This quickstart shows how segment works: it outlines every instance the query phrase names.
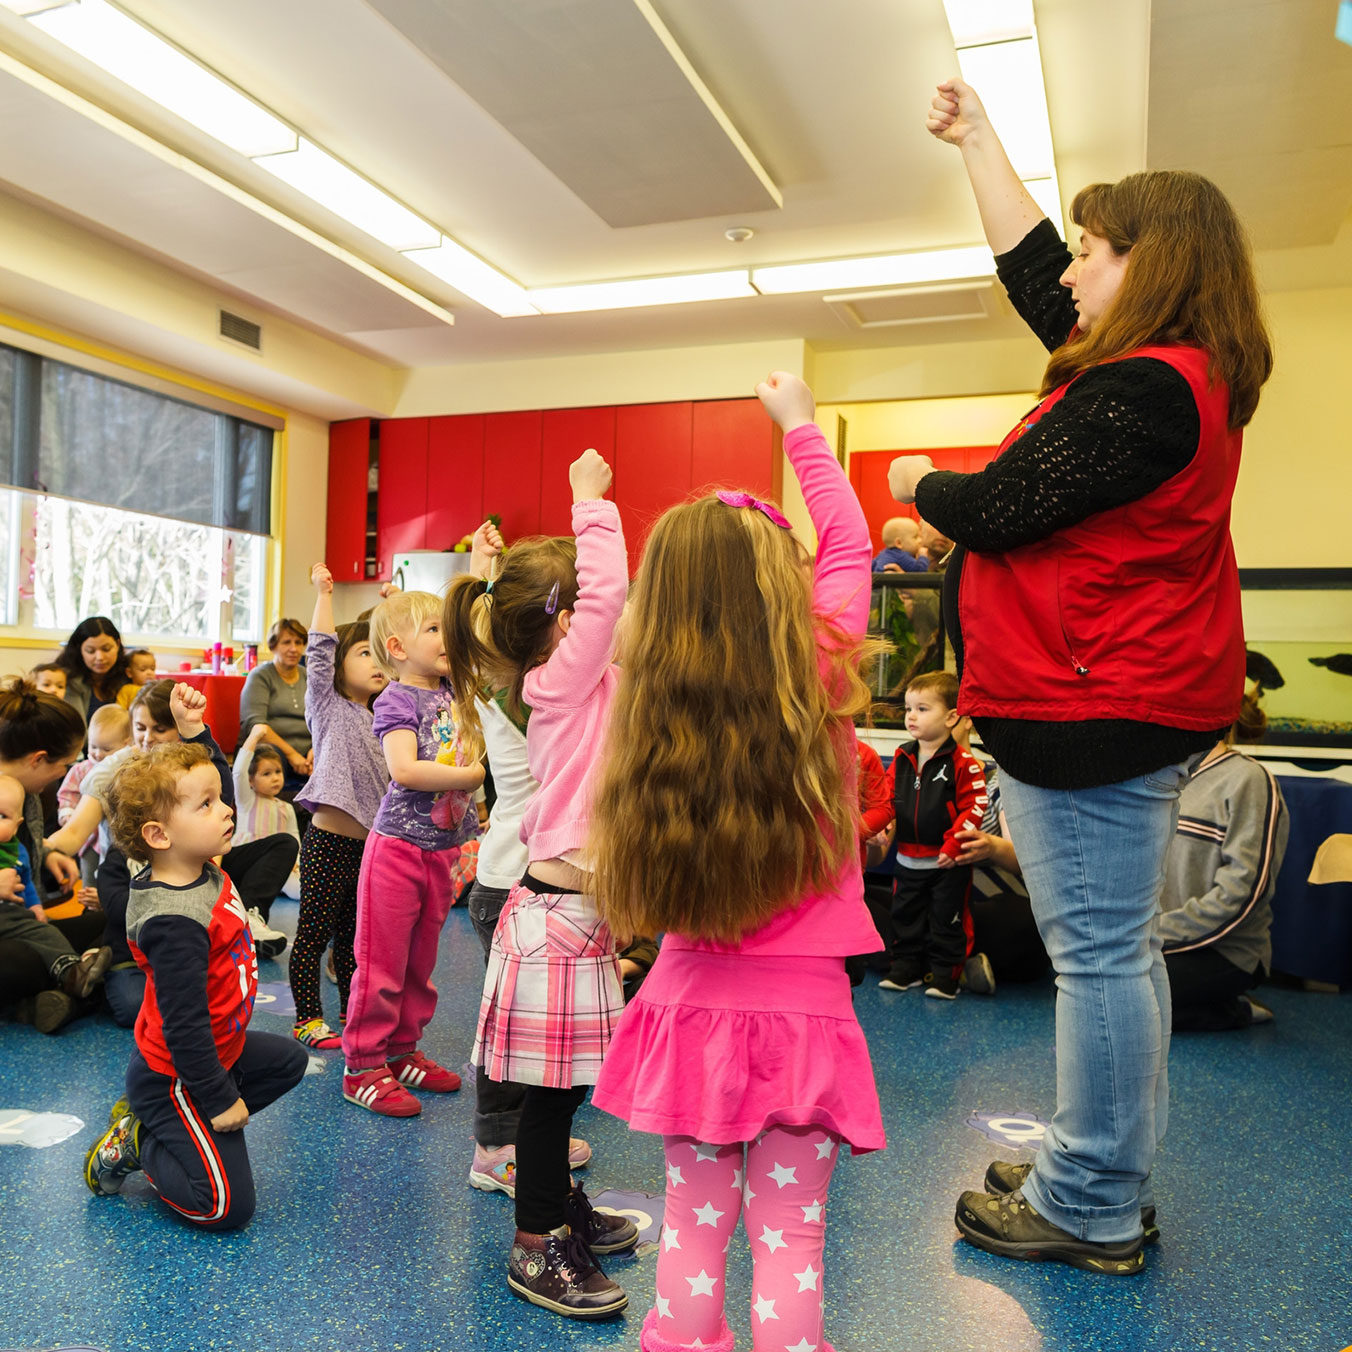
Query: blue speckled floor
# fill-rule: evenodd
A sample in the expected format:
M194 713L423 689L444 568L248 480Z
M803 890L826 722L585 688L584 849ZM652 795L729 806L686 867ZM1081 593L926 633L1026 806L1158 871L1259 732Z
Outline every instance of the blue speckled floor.
M1174 1117L1157 1173L1163 1239L1140 1278L1111 1281L1057 1265L1006 1263L958 1243L952 1217L957 1191L978 1184L989 1158L1008 1154L965 1123L973 1111L1051 1115L1054 1087L1051 986L1004 989L993 1001L965 995L954 1004L879 990L871 975L857 1000L870 1039L891 1143L886 1152L843 1162L835 1176L827 1238L828 1331L838 1352L915 1349L1075 1352L1193 1349L1341 1349L1352 1341L1352 1216L1346 1183L1352 1151L1352 997L1269 991L1277 1022L1249 1033L1176 1037L1172 1061ZM632 1293L629 1317L604 1325L568 1323L515 1300L501 1278L513 1211L506 1196L469 1190L470 1097L426 1097L421 1119L381 1120L341 1101L335 1059L247 1128L259 1193L259 1212L247 1231L219 1237L170 1219L137 1178L122 1199L92 1199L79 1180L83 1152L119 1088L131 1034L91 1018L50 1039L21 1026L0 1025L0 1107L76 1113L92 1127L51 1148L0 1147L0 1348L87 1342L111 1352L242 1349L258 1352L513 1352L540 1347L636 1349L638 1324L652 1297L654 1257L612 1259L607 1267ZM424 1046L450 1066L465 1062L482 979L481 953L462 909L449 918L438 975L443 1001ZM660 1149L586 1106L577 1125L596 1150L587 1185L661 1192ZM730 1315L742 1349L749 1348L749 1255L739 1238L729 1271ZM295 905L278 904L273 919L290 931ZM254 1026L282 1031L285 1021L259 1011ZM263 979L281 980L281 964L264 964Z

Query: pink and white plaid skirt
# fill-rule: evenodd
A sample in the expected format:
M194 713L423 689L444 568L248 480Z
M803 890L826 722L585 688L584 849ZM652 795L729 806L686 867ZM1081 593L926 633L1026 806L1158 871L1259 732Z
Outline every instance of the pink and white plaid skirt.
M599 917L593 897L577 893L538 893L518 883L512 888L498 920L491 947L472 1057L491 1079L558 1088L595 1083L624 1003L616 949L608 925Z

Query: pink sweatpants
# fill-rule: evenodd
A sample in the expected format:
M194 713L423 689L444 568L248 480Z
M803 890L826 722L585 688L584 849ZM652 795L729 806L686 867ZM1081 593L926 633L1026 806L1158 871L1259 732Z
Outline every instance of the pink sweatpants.
M439 937L452 902L451 872L459 850L425 851L404 840L372 833L367 840L359 873L355 944L356 971L350 989L343 1047L347 1067L356 1070L382 1066L389 1058L414 1050L436 1007L437 992L430 979L436 963Z
M686 1137L664 1136L667 1176L665 1218L656 1270L656 1303L645 1319L640 1340L641 1352L683 1352L695 1346L710 1352L731 1352L734 1338L724 1316L726 1256L741 1213L753 1256L751 1320L754 1352L799 1348L832 1352L823 1335L822 1259L827 1195L840 1140L819 1127L771 1127L753 1142L711 1146Z

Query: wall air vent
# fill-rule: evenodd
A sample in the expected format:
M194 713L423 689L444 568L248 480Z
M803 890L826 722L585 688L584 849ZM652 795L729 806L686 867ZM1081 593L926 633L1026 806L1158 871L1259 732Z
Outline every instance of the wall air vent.
M852 326L867 329L958 320L983 319L997 313L993 286L988 280L944 285L866 291L825 295L823 300Z
M261 351L261 326L240 316L221 310L219 314L219 334L254 351Z

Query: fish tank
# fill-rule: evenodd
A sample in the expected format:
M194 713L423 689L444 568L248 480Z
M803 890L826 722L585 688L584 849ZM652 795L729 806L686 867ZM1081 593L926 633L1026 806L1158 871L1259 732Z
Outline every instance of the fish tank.
M1269 726L1262 744L1296 747L1352 748L1352 568L1295 569L1240 569L1241 595L1247 654L1246 671L1251 686L1258 685Z
M1352 569L1294 569L1240 569L1241 600L1247 652L1246 669L1250 687L1258 686L1269 725L1261 747L1352 749ZM874 573L868 634L885 641L889 649L868 673L875 702L870 722L880 728L903 726L905 684L923 671L955 668L955 659L943 621L941 601L942 573Z

